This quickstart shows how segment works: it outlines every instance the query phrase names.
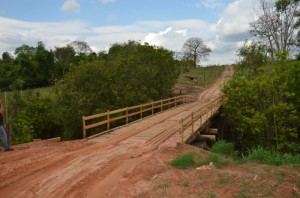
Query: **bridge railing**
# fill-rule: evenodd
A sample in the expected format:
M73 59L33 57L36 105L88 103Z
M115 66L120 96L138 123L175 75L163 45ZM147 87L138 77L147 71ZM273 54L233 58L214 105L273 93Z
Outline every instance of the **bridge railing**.
M87 138L87 130L90 129L106 125L106 129L100 132L101 134L109 131L113 128L111 125L112 122L120 120L124 120L125 124L129 124L131 117L139 115L139 119L143 118L146 113L152 115L156 113L170 108L175 107L184 103L190 102L192 98L188 95L182 95L175 97L161 100L135 106L128 107L120 109L89 116L82 116L83 128L83 138ZM138 120L136 118L134 121Z
M181 133L181 140L183 144L185 141L184 137L187 130L187 129L191 127L191 132L190 136L191 136L204 124L217 112L221 105L223 101L223 97L221 96L219 96L219 97L210 102L210 103L203 108L194 111L190 114L184 118L182 118L180 122L181 126L180 135ZM195 123L199 120L198 129L195 128Z

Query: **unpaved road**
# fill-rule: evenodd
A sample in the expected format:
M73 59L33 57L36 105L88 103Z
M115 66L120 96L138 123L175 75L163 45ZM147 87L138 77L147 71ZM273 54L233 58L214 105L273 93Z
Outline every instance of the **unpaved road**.
M16 146L14 152L0 152L0 197L24 198L37 197L57 198L62 197L134 197L140 195L147 191L152 177L159 172L161 168L165 167L165 163L163 157L157 154L158 151L175 148L180 136L176 134L161 135L177 127L179 120L187 115L194 109L198 109L204 106L208 102L219 94L219 88L223 81L233 73L232 68L228 66L219 80L212 86L200 94L195 102L184 105L147 118L123 128L117 129L109 134L86 140L58 142L49 141L45 140Z

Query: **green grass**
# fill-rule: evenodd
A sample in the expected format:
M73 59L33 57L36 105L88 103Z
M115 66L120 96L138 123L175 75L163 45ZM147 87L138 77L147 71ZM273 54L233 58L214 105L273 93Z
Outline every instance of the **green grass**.
M260 147L251 150L248 155L243 158L243 161L255 161L266 164L270 165L277 166L285 164L300 165L300 156L299 154L295 155L289 154L281 154L273 151L269 151Z
M178 80L179 83L194 84L196 83L194 83L186 79L185 76L188 75L199 78L198 79L198 81L196 84L202 86L206 86L214 83L221 75L224 70L224 67L222 66L210 66L208 67L192 68L191 68L189 72L185 73L181 73Z
M213 163L215 167L220 168L225 166L229 164L230 162L230 160L224 156L214 153L211 154L206 156L207 155L201 155L200 153L194 152L188 152L176 158L169 163L171 165L180 169L186 169L194 167L198 167L203 165L207 165L211 162Z
M221 154L228 156L230 156L234 157L236 154L235 150L234 149L234 145L231 143L226 142L222 140L217 142L212 146L212 148L210 150L211 152Z

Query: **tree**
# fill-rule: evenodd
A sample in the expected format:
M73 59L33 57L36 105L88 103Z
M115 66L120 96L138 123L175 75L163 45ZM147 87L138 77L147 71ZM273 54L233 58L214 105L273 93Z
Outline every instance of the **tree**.
M194 66L195 68L197 67L197 63L204 59L208 56L211 51L211 49L205 45L202 39L200 38L189 38L184 44L182 48L183 54L183 58L186 60L191 60L194 62Z
M81 54L87 55L91 53L92 53L92 49L90 47L87 43L88 42L82 41L74 41L72 42L66 46L68 46L72 47L75 51L77 56L78 55L83 55Z
M54 53L55 63L56 63L58 67L57 70L58 76L62 77L63 76L65 75L66 71L68 71L71 64L73 60L76 53L73 47L69 46L65 46L67 47L55 47Z
M265 46L258 42L250 42L246 40L244 44L238 51L238 55L241 59L240 64L242 67L240 68L246 68L248 72L248 77L249 81L251 79L261 72L262 65L266 64L266 63L268 59L267 55L268 53Z
M82 133L81 119L83 115L89 115L115 109L131 106L164 98L169 97L175 84L180 72L179 64L173 58L173 53L169 50L148 45L143 45L137 42L129 41L128 43L118 44L113 44L108 53L102 59L85 62L81 61L78 66L65 75L64 81L57 85L57 114L61 119L65 128L64 137L68 139L81 137Z
M299 6L299 0L277 0L276 2L273 0L259 0L259 8L256 10L257 20L250 23L250 32L255 36L259 36L260 38L268 43L268 47L271 53L272 59L274 59L274 50L282 54L286 54L295 44L295 34L294 36L296 18L295 14Z

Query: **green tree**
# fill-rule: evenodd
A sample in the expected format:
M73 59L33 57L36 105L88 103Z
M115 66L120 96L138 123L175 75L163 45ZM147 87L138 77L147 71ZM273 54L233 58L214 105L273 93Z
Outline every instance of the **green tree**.
M69 139L78 138L82 137L82 115L90 115L128 106L136 105L148 101L155 100L170 96L173 87L178 77L180 70L178 62L173 59L173 53L165 49L147 45L143 45L137 42L129 41L128 43L112 45L107 55L99 60L86 62L82 62L69 73L65 77L63 82L57 86L57 114L61 119L65 129L64 138Z
M65 46L67 47L56 47L54 51L54 55L56 66L57 67L56 69L57 73L55 77L60 78L64 76L66 72L68 72L74 59L76 53L74 49L70 46Z
M299 134L298 129L299 125L297 121L299 119L299 115L294 104L295 94L288 86L289 81L285 81L283 77L284 73L273 71L274 72L261 74L249 80L243 73L239 72L223 87L223 92L227 98L224 108L224 113L229 121L237 137L236 141L240 143L242 150L246 150L250 148L260 146L278 150L279 151L284 151L291 142L295 142L297 139ZM277 65L276 66L280 70L286 65Z

